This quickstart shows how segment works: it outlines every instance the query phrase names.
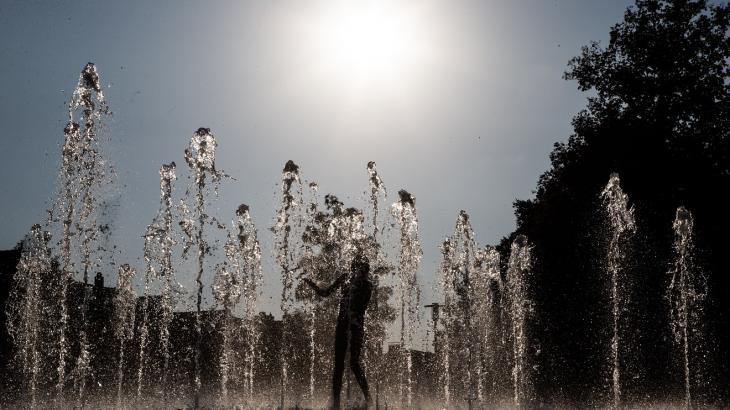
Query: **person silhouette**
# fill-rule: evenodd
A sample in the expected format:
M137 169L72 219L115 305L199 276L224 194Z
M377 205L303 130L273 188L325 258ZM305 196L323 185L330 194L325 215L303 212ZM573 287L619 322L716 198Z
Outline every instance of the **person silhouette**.
M351 265L350 281L347 281L348 273L341 273L332 284L325 288L320 288L315 282L308 278L303 279L320 297L328 297L336 288L341 287L341 296L338 317L335 330L334 363L332 386L332 401L333 409L340 409L340 400L346 353L349 339L350 357L350 367L362 391L368 406L371 401L366 376L360 362L362 349L364 341L364 328L365 312L372 294L373 285L369 278L370 268L368 258L359 252L354 258Z

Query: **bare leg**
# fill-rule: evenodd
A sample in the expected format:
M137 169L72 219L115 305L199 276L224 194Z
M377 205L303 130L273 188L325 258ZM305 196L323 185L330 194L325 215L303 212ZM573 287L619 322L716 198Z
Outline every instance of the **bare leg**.
M340 410L340 399L343 375L344 373L344 364L347 347L347 322L339 320L336 327L335 342L334 369L333 374L332 389L333 409Z
M362 391L366 401L369 404L371 400L369 392L368 384L365 373L360 362L362 347L364 339L362 326L356 325L350 327L350 363L351 369Z

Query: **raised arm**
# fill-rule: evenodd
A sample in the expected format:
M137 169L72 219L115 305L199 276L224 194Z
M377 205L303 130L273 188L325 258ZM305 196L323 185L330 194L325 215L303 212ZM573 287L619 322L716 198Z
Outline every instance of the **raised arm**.
M347 276L347 273L342 273L331 285L325 288L320 288L315 282L308 278L304 278L304 282L308 284L319 296L324 297L328 296L344 282Z

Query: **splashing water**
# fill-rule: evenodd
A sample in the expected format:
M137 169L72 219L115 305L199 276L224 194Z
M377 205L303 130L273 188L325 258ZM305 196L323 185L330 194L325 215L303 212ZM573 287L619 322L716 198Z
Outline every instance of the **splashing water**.
M282 349L288 349L287 343L291 339L287 333L291 324L288 324L290 314L292 310L294 301L294 274L292 268L294 257L291 251L292 227L301 223L301 219L292 221L295 216L299 206L302 202L302 186L299 174L299 168L293 161L289 160L282 171L282 196L280 208L277 212L276 224L273 229L276 236L276 261L282 272L282 286L281 306L283 326L282 343ZM284 409L288 378L288 361L286 354L281 354L280 392L280 408Z
M41 288L42 276L51 272L51 252L49 248L50 234L42 229L41 225L35 224L23 242L21 257L19 261L7 305L8 331L16 347L16 362L19 366L25 379L30 396L30 407L35 409L37 398L37 380L39 375L41 355L39 351L41 342L40 337L42 316L47 303L41 296Z
M160 336L159 341L163 359L161 377L161 386L166 386L170 357L170 325L172 320L175 303L172 292L177 286L172 260L172 252L176 243L172 233L172 184L176 177L176 165L174 161L169 164L163 164L160 170L161 184L160 182L161 194L160 216L156 219L162 221L157 231L156 238L159 245L159 272L163 279L163 285L161 295Z
M311 272L313 267L312 262L315 257L314 247L316 246L315 220L318 213L318 184L314 182L309 182L309 200L306 210L306 216L307 224L303 238L303 254L300 264ZM317 359L317 320L318 314L315 303L305 303L309 324L309 358L310 362L309 369L309 398L311 406L315 407L315 384L316 376L315 371Z
M515 407L520 408L524 406L527 399L530 382L527 372L526 354L528 341L527 328L527 319L532 310L532 303L529 297L526 279L531 269L531 248L525 235L518 235L512 243L506 281L508 304L511 321L513 350L513 366L512 373L514 392L514 401Z
M418 322L418 308L420 296L416 275L422 255L422 251L418 237L418 222L415 204L415 197L404 190L399 190L399 200L391 206L391 212L400 228L400 249L398 270L400 303L401 331L400 343L403 356L400 370L399 385L399 391L401 402L405 402L408 407L412 406L413 393L412 360L413 336L415 327Z
M55 368L55 398L59 406L63 402L67 380L72 380L74 389L77 393L77 406L82 404L91 358L86 317L90 300L89 272L101 267L107 260L110 225L98 222L105 214L105 209L101 202L114 186L114 169L102 154L103 118L109 114L95 65L89 62L82 71L68 106L68 121L65 127L61 163L58 174L58 196L49 210L48 230L58 236L60 266L56 267L52 261L49 243L51 235L38 225L32 229L18 267L18 280L26 287L21 291L13 291L8 309L10 333L19 344L15 359L22 364L31 399L31 408L36 405L40 369L46 370L43 375L44 382ZM70 335L69 288L75 274L83 272L79 326L76 334ZM69 373L69 352L73 342L78 343L79 351L73 370ZM21 320L22 326L14 327L13 320Z
M141 316L139 331L140 339L138 357L137 382L137 399L141 400L145 370L147 363L147 352L149 332L149 299L150 283L154 278L162 281L160 324L159 322L160 336L159 341L163 359L161 374L162 381L161 385L165 387L169 363L169 326L172 319L172 313L174 306L171 293L175 285L174 273L172 261L172 253L175 243L172 232L172 184L176 177L176 164L172 162L168 164L163 164L160 169L160 207L158 213L147 228L144 238L144 258L146 265L143 294L141 301Z
M14 364L21 377L16 384L26 407L87 407L97 389L114 401L114 392L103 387L116 384L116 406L124 407L125 386L132 386L136 369L136 407L148 406L156 398L147 396L144 387L159 371L163 408L179 405L167 402L168 380L178 374L169 368L186 370L189 338L183 337L173 350L170 335L178 295L173 252L181 245L183 258L196 254L195 352L195 407L201 406L201 373L206 365L203 344L203 294L206 262L209 266L218 242L207 225L226 228L210 215L209 193L224 175L215 167L216 140L206 127L195 131L184 154L193 179L180 206L182 241L174 239L172 197L176 171L175 162L160 168L160 208L144 234L145 271L138 299L134 292L135 269L127 264L119 266L115 293L104 287L101 267L105 264L110 227L101 222L104 210L103 198L114 173L102 150L103 119L109 114L95 66L89 63L82 72L70 102L59 174L59 198L54 204L47 228L58 242L56 261L50 248L51 234L35 224L24 241L7 306L8 328L15 350ZM276 262L282 273L282 323L265 330L274 334L282 325L281 351L272 354L281 360L280 406L284 409L292 397L307 397L315 409L315 390L328 382L333 332L331 324L338 312L338 299L315 300L311 291L293 273L301 267L317 281L327 282L347 268L357 250L363 250L371 261L374 298L366 313L365 366L369 376L376 376L376 395L384 367L381 363L387 324L396 320L397 312L388 305L391 290L384 274L395 269L400 311L400 359L392 361L398 367L396 387L402 408L416 406L413 358L419 299L417 272L422 257L414 196L403 190L388 213L381 213L387 192L374 162L368 162L367 212L347 207L335 195L326 195L323 210L318 207L317 186L312 182L306 207L298 165L289 160L282 173L282 199L275 218ZM442 368L445 407L459 407L462 399L488 404L490 392L496 392L501 366L496 357L501 346L497 339L511 337L514 406L528 406L531 395L528 322L534 308L530 298L531 248L525 236L519 235L512 244L505 284L500 275L499 253L492 247L478 248L468 214L460 212L453 234L443 242L439 284L445 300L441 317L434 311L435 325L444 328L436 356ZM255 389L261 389L263 353L256 312L262 285L261 249L247 205L240 205L227 232L223 258L215 267L211 293L225 314L216 324L222 343L220 352L214 334L210 348L217 354L222 406L234 402L233 389L242 386L246 404L253 407ZM669 269L671 279L667 290L673 336L683 359L686 407L692 407L700 377L703 304L708 285L694 263L692 214L684 208L678 208L674 224L676 257ZM615 174L601 194L611 230L607 259L613 314L613 334L610 357L615 408L621 405L621 315L625 310L628 244L635 227L633 212ZM388 226L399 227L398 268L392 269L381 244L390 233ZM94 340L97 333L105 337L111 329L114 352L119 354L106 366ZM96 312L105 315L109 306L103 297L113 295L113 316L97 329ZM510 320L510 332L500 330L502 297ZM87 275L97 272L100 299L96 299ZM158 361L152 342L157 331L162 361ZM43 395L55 393L56 403L45 403ZM154 293L159 289L160 311L157 317ZM179 348L182 356L170 357ZM382 220L393 217L392 225ZM128 370L133 361L139 367ZM186 322L179 330L188 331Z
M103 117L109 113L100 84L100 80L94 64L88 63L83 69L69 105L69 121L64 130L65 137L59 179L61 183L61 196L52 213L60 214L61 232L61 276L58 301L59 318L57 355L58 361L56 390L58 399L62 399L66 377L66 360L69 348L67 338L69 319L66 303L69 285L77 268L77 259L83 272L84 290L82 297L81 318L81 329L78 337L81 351L73 373L74 387L78 392L79 406L84 393L90 356L85 317L88 309L89 297L88 275L101 261L101 256L92 257L92 249L98 252L106 251L100 244L106 242L100 236L109 236L108 226L98 224L99 201L103 196L104 189L108 189L113 178L113 170L104 157L100 145L100 134ZM80 117L81 125L74 121Z
M619 332L621 307L624 298L623 294L625 291L622 287L621 278L624 274L624 264L627 242L636 228L635 224L633 207L628 207L628 196L621 190L619 175L615 173L610 176L609 181L601 194L611 230L607 256L607 269L611 279L611 294L613 321L613 335L611 343L612 382L613 392L613 408L619 408L621 401L620 366L620 337Z
M145 369L147 365L147 351L149 332L149 303L150 283L152 274L152 259L147 255L144 256L147 264L144 281L143 296L141 302L141 322L139 330L139 342L138 361L136 391L136 398L138 402L142 399L143 386L144 380ZM148 235L145 238L145 248L148 248ZM145 249L145 254L149 253L148 249Z
M501 346L501 333L499 318L502 308L501 298L503 287L500 271L500 254L493 246L488 246L476 250L472 292L472 307L471 314L475 332L476 346L479 350L479 357L475 364L476 368L477 398L483 404L487 398L487 387L490 386L489 393L494 399L498 380L497 367L497 355Z
M446 329L441 348L441 358L443 369L442 376L444 407L449 408L451 401L451 354L452 349L450 343L449 330L452 326L451 322L455 316L449 312L445 315L441 315L440 321ZM439 312L447 306L451 306L453 296L449 290L450 284L454 284L453 253L451 239L447 237L440 247L442 258L440 269L441 277L440 282L445 301L443 306L435 307ZM433 328L436 328L436 323Z
M477 344L473 334L472 321L472 277L474 265L475 248L474 233L469 222L469 218L467 212L461 211L457 219L455 230L451 237L444 241L441 247L442 254L441 279L441 291L444 296L444 303L441 317L445 332L444 343L446 347L443 354L444 400L447 408L451 403L453 389L456 385L467 401L471 401L474 390L472 371L475 367L475 360L473 349Z
M215 169L215 151L217 143L209 128L199 128L192 136L189 146L185 151L185 159L194 176L195 200L194 218L184 218L181 222L184 232L188 238L188 243L197 244L197 272L196 276L197 290L195 323L196 343L194 358L195 371L194 378L194 392L195 408L199 405L201 385L201 365L200 361L202 338L202 323L201 319L203 292L204 287L203 282L204 264L205 256L210 253L210 248L204 236L204 229L207 222L211 219L205 212L205 198L206 178L209 177L214 184L215 190L223 174Z
M469 217L465 211L460 211L453 234L443 242L441 247L442 259L440 270L440 290L444 297L444 303L440 307L441 312L440 319L443 329L443 347L440 352L444 406L448 408L451 404L454 393L459 392L470 407L474 401L484 402L484 381L487 370L483 364L485 360L492 360L496 346L490 330L497 326L493 313L496 296L492 286L501 287L501 278L499 272L499 255L494 248L477 249Z
M135 309L136 296L132 288L132 280L136 273L135 269L126 264L124 264L119 267L117 286L114 301L114 334L119 342L119 354L117 374L117 407L122 408L123 390L122 392L125 364L125 347L127 342L131 341L134 335Z
M249 213L249 207L243 204L238 207L225 247L226 261L219 266L213 286L213 294L216 300L225 309L221 332L223 341L219 364L221 377L221 392L223 400L227 399L229 379L237 374L232 343L235 332L232 313L243 297L244 312L241 327L245 331L244 362L241 370L244 376L244 388L249 400L253 393L255 347L258 337L254 326L256 302L262 282L261 259L261 252L256 230Z
M379 204L380 198L385 199L387 192L384 183L378 173L376 167L376 163L373 161L368 161L367 168L369 179L368 179L370 191L370 199L372 211L373 237L377 239L379 231L378 221L379 211Z
M253 398L256 365L257 347L260 336L256 321L257 300L261 294L261 289L263 282L263 277L261 265L261 249L257 237L257 231L248 213L248 208L239 208L237 213L238 219L238 231L237 236L243 261L245 280L243 290L244 306L243 319L242 323L246 332L246 340L244 358L244 389L249 400Z
M693 243L693 216L685 207L678 207L673 225L675 237L674 248L676 258L669 272L671 279L667 292L667 298L670 304L670 323L675 342L681 347L684 370L685 396L685 408L692 408L692 364L690 359L695 352L694 342L701 340L702 336L699 321L702 315L702 303L707 293L707 282L701 273L696 271L693 259L694 248Z
M384 323L389 316L388 296L392 290L384 283L384 274L391 270L385 256L380 252L381 248L383 230L379 219L381 201L385 201L387 197L387 191L384 183L378 172L374 161L369 161L367 165L370 207L372 215L372 227L373 255L368 255L371 261L372 270L371 279L373 283L373 303L370 303L366 312L366 342L365 357L364 364L366 373L373 375L375 380L375 405L377 409L380 405L381 381L383 377L383 350L387 335Z

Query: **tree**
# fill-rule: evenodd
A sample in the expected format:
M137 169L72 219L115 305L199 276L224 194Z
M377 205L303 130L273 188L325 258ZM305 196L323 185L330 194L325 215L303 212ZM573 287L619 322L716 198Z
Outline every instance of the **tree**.
M629 395L667 393L661 384L675 381L663 294L672 248L672 220L677 206L686 206L696 217L697 249L711 288L706 309L708 337L719 363L728 363L730 347L728 320L730 305L723 295L729 286L725 253L730 243L727 234L730 224L726 203L721 198L730 188L730 36L730 5L708 5L706 1L639 0L625 12L624 21L612 27L608 44L591 43L570 61L564 79L577 81L580 91L590 92L586 108L573 119L574 132L565 143L556 143L550 157L552 167L539 178L534 199L515 201L516 234L526 234L535 245L536 320L532 325L533 342L542 350L534 359L540 368L537 388L547 396L555 396L559 390L575 398L589 400L607 384L605 359L608 325L607 287L601 264L605 239L599 209L599 194L612 172L619 172L623 186L636 210L638 236L631 259L632 279L625 337L631 350L624 374ZM709 359L704 374L695 377L714 378L713 386L728 385L730 372L721 366L711 369ZM704 391L706 399L728 399L727 391ZM499 249L506 251L507 237Z

